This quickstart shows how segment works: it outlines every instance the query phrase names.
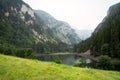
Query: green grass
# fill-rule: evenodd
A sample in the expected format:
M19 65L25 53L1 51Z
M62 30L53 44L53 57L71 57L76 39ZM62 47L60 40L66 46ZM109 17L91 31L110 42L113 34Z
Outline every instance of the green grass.
M120 80L120 72L112 71L97 70L95 69L80 68L58 64L50 62L41 62L41 61L25 59L13 57L11 56L0 55L0 80Z

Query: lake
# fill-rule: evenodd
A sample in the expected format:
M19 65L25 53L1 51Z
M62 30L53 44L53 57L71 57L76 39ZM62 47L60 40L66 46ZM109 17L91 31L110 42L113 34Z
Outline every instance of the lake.
M39 54L41 55L37 55L37 59L42 61L46 61L50 62L51 61L55 61L56 59L60 59L62 62L62 64L71 65L71 66L74 65L75 62L80 62L80 60L84 57L79 56L75 54ZM92 61L90 59L86 59L86 63L90 63Z

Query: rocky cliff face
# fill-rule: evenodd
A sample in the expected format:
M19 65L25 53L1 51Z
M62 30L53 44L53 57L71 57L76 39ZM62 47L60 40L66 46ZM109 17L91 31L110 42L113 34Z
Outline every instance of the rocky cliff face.
M42 22L42 24L50 28L50 29L53 33L53 36L58 40L64 43L68 44L72 45L70 44L75 44L79 42L80 42L80 38L78 36L68 23L61 21L56 20L56 19L49 14L45 12L40 10L36 10L35 13L41 18Z
M0 39L0 44L5 43L6 43L17 46L18 47L38 47L35 49L43 51L47 51L47 48L49 51L53 51L57 48L56 47L61 49L58 50L62 50L63 44L65 48L65 46L72 45L79 42L80 40L77 36L73 29L69 26L70 25L64 22L60 21L59 21L55 19L50 15L47 13L43 11L35 11L28 5L21 0L1 0L0 3ZM60 46L59 48L59 44L62 44L61 48Z
M24 45L26 47L32 45L32 44L34 40L34 33L33 35L31 28L32 30L33 24L34 26L35 16L33 10L26 4L22 1L20 0L1 0L0 3L0 12L1 10L0 17L0 42L4 42L9 43L15 45L23 46Z

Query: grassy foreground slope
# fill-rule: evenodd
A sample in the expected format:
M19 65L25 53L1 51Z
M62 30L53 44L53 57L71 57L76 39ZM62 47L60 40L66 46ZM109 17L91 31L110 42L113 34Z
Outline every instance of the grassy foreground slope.
M35 60L31 60L19 58L9 56L1 55L0 56L0 80L120 80L120 72L109 71L99 70L83 68L79 68L67 66L65 65L61 65L54 63L43 62Z

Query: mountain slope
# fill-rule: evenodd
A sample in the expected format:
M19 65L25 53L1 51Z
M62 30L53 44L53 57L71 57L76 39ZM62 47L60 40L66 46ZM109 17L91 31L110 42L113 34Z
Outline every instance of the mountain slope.
M76 33L71 27L68 23L61 21L56 20L56 19L49 14L41 10L35 10L35 13L39 16L42 21L42 24L49 27L53 33L54 38L60 41L61 42L71 45L71 44L75 44L81 41L80 40L80 39Z
M18 48L33 48L36 53L47 53L63 51L68 50L71 46L69 45L72 45L80 41L80 40L70 27L67 28L65 24L64 23L60 23L61 26L63 26L59 28L56 26L53 27L56 29L50 28L54 25L56 25L55 22L60 22L52 18L52 16L47 16L49 15L44 12L40 12L45 16L40 16L36 13L34 11L32 8L21 0L0 0L0 12L1 10L0 17L0 46L3 46L5 43L5 47L6 46L12 45ZM48 22L52 20L54 21L50 22ZM62 27L62 32L61 30ZM6 45L7 43L8 45Z
M86 30L76 30L76 32L78 35L80 39L84 40L91 36L91 35L93 31L94 30L90 30L84 29Z
M91 37L88 39L82 42L78 45L78 52L80 52L85 51L80 49L82 47L83 49L83 46L85 50L91 49L89 50L91 50L91 54L96 55L94 56L107 55L113 58L114 56L114 58L118 58L119 60L120 54L120 3L116 4L112 6L109 8L107 16L103 19L103 20L97 27L94 31Z
M109 55L111 57L115 57L119 58L120 56L120 3L116 4L112 6L109 8L107 16L103 19L103 20L98 26L95 30L91 38L92 38L92 42L90 43L92 43L91 50L94 55Z
M1 0L0 3L0 12L1 10L0 17L0 42L4 42L16 45L22 46L26 47L31 45L33 42L34 38L31 30L29 29L32 27L34 20L35 19L34 12L32 12L32 10L28 5L23 2L19 0L13 0L12 2L9 0ZM31 27L29 27L30 25Z
M120 72L113 71L109 71L99 70L83 68L79 68L67 66L61 64L61 65L54 63L43 62L35 60L30 60L24 59L13 57L2 55L0 55L0 79L3 80L17 80L15 79L20 80L54 80L52 79L61 80L104 80L102 79L107 80L119 80L120 78Z
M111 63L114 67L110 69L118 70L118 71L120 70L119 65L120 67L120 3L118 3L114 5L109 8L107 16L102 20L102 21L96 28L92 34L93 35L89 38L81 42L77 45L75 45L74 49L75 51L80 53L84 52L88 50L90 50L90 53L92 56L99 57L98 62L99 65L99 63L105 63L105 65L107 65L107 66L107 67L111 67L112 66L108 66L105 62L99 62L105 59L100 59L101 57L108 56L109 60L108 61L111 61ZM96 67L97 68L105 69L106 66L101 65L101 66L98 65L97 64L97 62L95 63L97 66ZM106 59L105 61L107 62L107 61Z

